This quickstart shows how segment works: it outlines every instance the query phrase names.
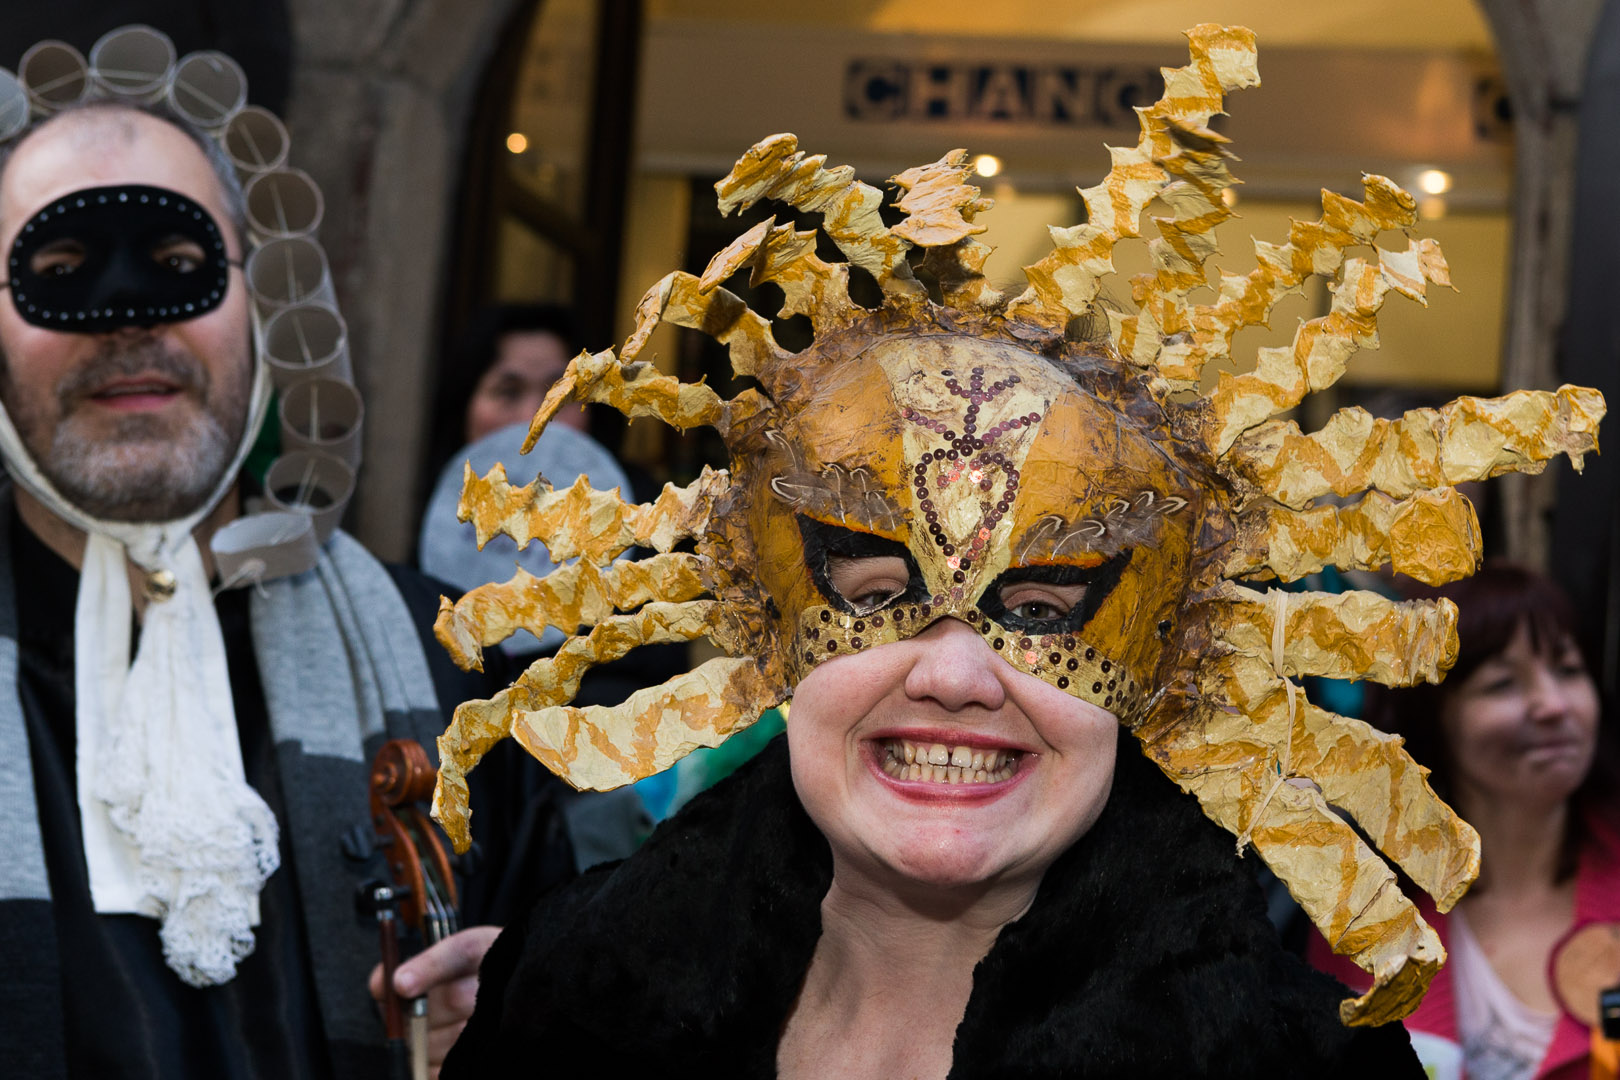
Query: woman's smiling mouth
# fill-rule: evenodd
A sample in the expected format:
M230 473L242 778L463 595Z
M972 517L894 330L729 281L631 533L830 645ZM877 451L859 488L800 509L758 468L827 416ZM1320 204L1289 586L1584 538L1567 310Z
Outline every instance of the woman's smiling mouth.
M898 780L919 781L944 784L978 784L997 783L1010 779L1017 771L1022 752L1014 749L994 749L897 738L886 738L873 741L879 767L888 775Z

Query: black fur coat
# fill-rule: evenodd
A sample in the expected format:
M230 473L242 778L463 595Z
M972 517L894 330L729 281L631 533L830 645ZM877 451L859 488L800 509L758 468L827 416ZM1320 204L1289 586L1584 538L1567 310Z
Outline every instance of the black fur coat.
M975 972L973 991L954 1041L952 1078L1113 1077L1363 1077L1381 1080L1424 1076L1401 1027L1345 1029L1335 1015L1344 988L1280 949L1250 867L1235 858L1232 837L1205 819L1193 799L1177 791L1123 733L1113 793L1097 824L1050 868L1027 915L1007 927ZM442 1072L445 1080L503 1080L528 1076L657 1077L773 1077L777 1041L820 936L820 902L831 882L830 852L792 791L785 740L779 738L754 762L673 817L628 861L590 873L544 900L525 922L508 926L484 960L476 1012Z

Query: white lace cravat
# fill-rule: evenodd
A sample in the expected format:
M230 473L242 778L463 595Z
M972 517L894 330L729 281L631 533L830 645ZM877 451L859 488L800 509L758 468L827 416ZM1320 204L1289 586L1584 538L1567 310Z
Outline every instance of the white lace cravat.
M90 534L82 568L75 626L78 794L93 903L99 913L132 912L160 919L166 962L188 983L197 987L225 982L234 975L236 962L252 951L260 888L279 863L277 824L271 810L245 780L223 642L200 552L188 535L166 559L157 550L131 554L139 564L169 568L176 578L173 597L146 605L137 656L129 663L131 607L124 546L106 536Z

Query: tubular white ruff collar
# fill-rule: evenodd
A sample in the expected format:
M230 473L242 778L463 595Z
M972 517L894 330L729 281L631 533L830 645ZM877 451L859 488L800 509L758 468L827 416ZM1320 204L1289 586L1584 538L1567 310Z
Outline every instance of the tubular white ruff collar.
M184 518L160 522L111 522L92 517L58 491L27 452L9 415L0 407L0 453L12 478L57 516L87 534L75 619L77 784L92 899L98 913L137 913L160 919L166 962L190 985L226 982L253 947L259 890L278 864L277 822L244 776L222 634L194 530L235 484L275 397L283 450L265 475L266 507L220 528L210 544L223 589L308 571L350 499L359 456L361 409L324 253L312 237L323 213L320 193L306 173L284 167L288 139L275 116L246 102L242 69L222 53L193 53L177 60L170 39L147 26L127 26L101 37L86 59L65 42L43 41L24 54L16 77L0 68L0 143L27 136L34 121L97 98L124 101L202 131L217 142L244 182L246 259L243 270L252 310L254 371L243 435L208 499ZM125 558L146 570L146 606L137 655L130 661L131 600ZM139 316L95 331L154 323Z

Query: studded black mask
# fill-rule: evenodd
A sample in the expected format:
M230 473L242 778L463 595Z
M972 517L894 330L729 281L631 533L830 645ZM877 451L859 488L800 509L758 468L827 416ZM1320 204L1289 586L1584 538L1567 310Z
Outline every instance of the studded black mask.
M121 185L83 189L55 199L24 224L13 243L8 260L8 284L18 313L27 323L51 329L93 333L190 320L219 306L228 290L230 265L222 232L208 211L188 197L166 189L141 185Z

